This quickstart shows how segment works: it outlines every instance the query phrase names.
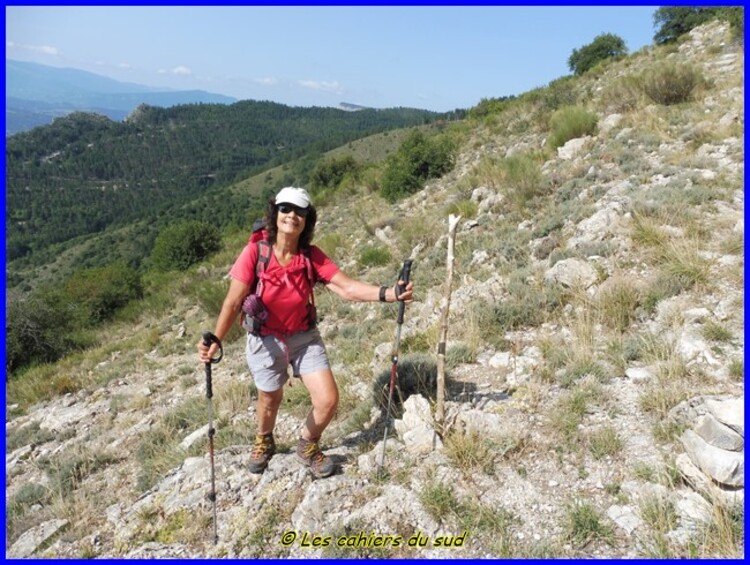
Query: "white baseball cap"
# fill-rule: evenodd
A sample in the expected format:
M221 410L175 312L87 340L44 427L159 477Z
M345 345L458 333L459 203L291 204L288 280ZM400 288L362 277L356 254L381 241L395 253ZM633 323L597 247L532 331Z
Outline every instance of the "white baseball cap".
M306 208L311 205L311 200L309 194L304 188L290 187L285 187L280 190L275 199L275 204L288 203L295 205L301 208Z

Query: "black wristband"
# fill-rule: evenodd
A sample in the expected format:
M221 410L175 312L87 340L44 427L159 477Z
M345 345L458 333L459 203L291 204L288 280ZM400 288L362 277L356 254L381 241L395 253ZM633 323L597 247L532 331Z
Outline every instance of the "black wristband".
M386 286L382 286L380 287L379 296L379 300L382 302L386 302L386 294L387 288Z

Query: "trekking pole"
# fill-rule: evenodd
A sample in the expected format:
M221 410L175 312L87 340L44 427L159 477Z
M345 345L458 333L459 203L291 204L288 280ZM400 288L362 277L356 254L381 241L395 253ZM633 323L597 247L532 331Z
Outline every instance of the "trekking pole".
M397 330L396 339L392 356L392 361L387 409L386 416L386 427L384 433L383 445L379 471L381 474L385 460L387 436L389 430L391 406L397 379L398 358L399 352L401 329L403 323L405 308L405 301L399 301L399 309L397 323ZM398 285L398 295L402 294L405 290L406 285L409 281L412 264L412 259L406 259L398 278L403 281L403 285Z
M210 359L210 361L205 363L206 387L206 391L208 410L208 438L210 459L211 479L211 489L209 493L209 499L212 503L213 517L213 542L215 546L218 542L217 523L216 498L214 458L214 447L213 438L215 431L213 427L212 390L212 376L211 365L219 362L223 356L223 348L220 340L215 335L208 331L202 333L204 346L210 347L212 343L217 343L220 351L219 357Z

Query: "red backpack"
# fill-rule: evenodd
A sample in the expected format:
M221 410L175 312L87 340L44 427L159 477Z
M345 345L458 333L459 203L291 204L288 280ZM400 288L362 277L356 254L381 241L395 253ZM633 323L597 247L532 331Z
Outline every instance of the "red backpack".
M256 244L258 252L255 270L255 281L249 293L244 300L241 312L240 325L247 331L256 335L260 335L260 330L268 315L266 308L262 301L263 283L262 276L270 261L272 249L268 239L268 233L263 219L259 219L254 222L252 231L248 244ZM302 250L303 259L305 263L307 279L310 286L310 302L308 306L308 329L314 328L317 322L316 310L314 296L314 286L317 281L315 275L311 257L311 251L308 247Z

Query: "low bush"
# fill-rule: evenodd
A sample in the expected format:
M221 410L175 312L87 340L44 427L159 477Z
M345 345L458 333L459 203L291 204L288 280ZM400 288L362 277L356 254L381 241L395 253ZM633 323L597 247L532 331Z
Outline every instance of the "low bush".
M602 96L602 101L608 112L626 112L634 110L639 106L644 96L644 90L642 78L630 75L619 78L613 82L604 92Z
M508 288L510 296L499 303L494 310L495 323L500 331L508 331L537 326L548 320L558 310L564 305L564 298L562 293L557 287L544 285L536 288L521 281L511 281Z
M568 106L555 111L550 118L550 124L551 132L547 142L550 147L554 149L563 145L569 140L580 137L593 134L596 130L598 119L596 115L583 107L575 106Z
M501 164L504 174L507 195L511 203L517 208L523 208L535 197L543 192L543 179L540 166L532 156L524 154L518 154L506 158Z
M362 167L351 155L345 155L341 157L334 157L319 161L310 175L310 187L313 197L325 189L336 190L346 177L350 177L354 179L358 178L360 172Z
M478 207L477 203L471 200L465 199L453 203L448 207L447 214L457 215L465 219L471 219L476 217L478 213Z
M363 249L360 255L359 261L362 266L383 266L388 264L391 260L391 254L386 248L373 246L370 246Z
M110 319L118 309L126 305L132 300L143 298L143 285L140 274L134 269L122 263L117 263L105 267L80 270L73 274L66 283L64 289L72 304L82 309L86 319L93 324Z
M576 75L580 75L591 69L603 61L612 58L621 58L627 54L627 49L624 40L618 36L610 33L598 35L591 43L584 46L579 49L574 49L568 60L568 66Z
M575 548L582 548L595 541L603 541L612 546L615 536L613 530L597 509L588 502L582 501L577 501L567 505L564 528L564 536Z
M425 181L443 175L453 167L455 150L453 142L447 137L429 138L418 130L414 130L403 142L396 153L387 159L380 188L382 196L391 202L408 195L416 192L422 188Z
M221 238L218 229L212 225L201 221L188 220L176 224L165 229L157 236L151 255L151 262L156 269L164 271L177 270L182 271L201 261L214 252L219 250L221 246Z
M694 97L694 93L697 88L705 83L705 79L697 69L689 65L669 63L662 63L645 72L642 78L642 86L645 93L654 103L665 105L673 105L691 101Z
M27 365L55 361L73 348L83 345L84 340L78 329L84 324L77 309L71 307L70 302L59 289L42 288L25 297L13 295L8 297L6 304L6 371L9 373Z

